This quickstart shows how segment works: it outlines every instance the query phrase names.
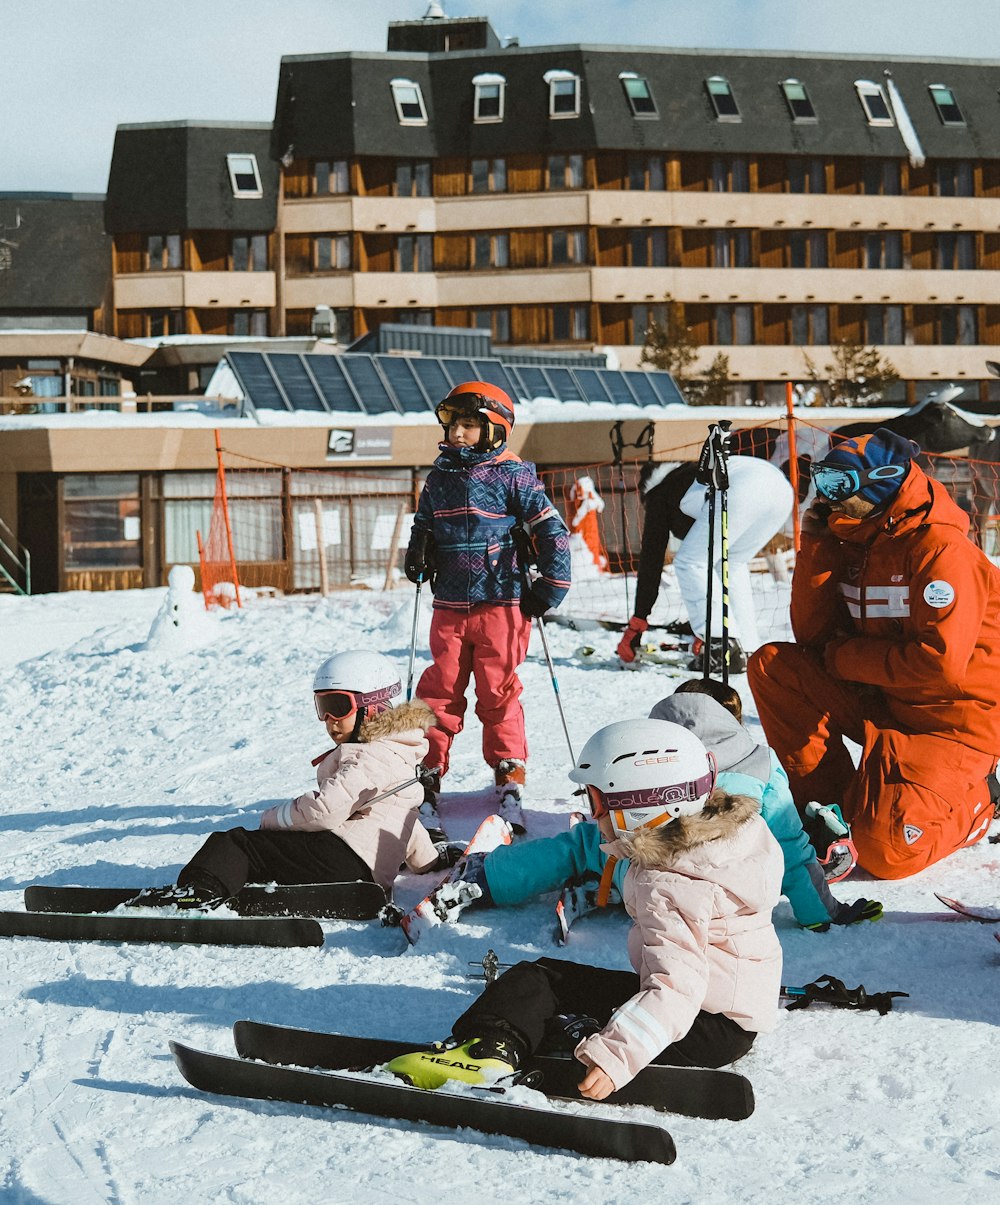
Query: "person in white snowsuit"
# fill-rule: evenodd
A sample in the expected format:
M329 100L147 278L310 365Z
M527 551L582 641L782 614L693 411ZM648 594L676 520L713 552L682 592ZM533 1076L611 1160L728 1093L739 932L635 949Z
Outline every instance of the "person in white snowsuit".
M795 496L791 484L779 468L757 457L733 456L728 459L729 479L728 502L729 635L738 640L745 653L755 651L760 644L753 601L749 563L765 544L781 529L791 512ZM681 498L680 510L694 521L674 557L673 566L694 634L704 639L707 604L709 521L708 488L695 481ZM721 497L717 495L714 541L712 637L721 637L722 564Z

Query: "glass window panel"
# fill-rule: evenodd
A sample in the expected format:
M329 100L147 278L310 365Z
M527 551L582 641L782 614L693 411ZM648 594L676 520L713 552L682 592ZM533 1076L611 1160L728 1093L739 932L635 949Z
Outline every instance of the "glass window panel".
M566 188L566 157L562 155L553 155L548 157L548 178L550 190L557 190Z
M397 113L397 117L401 124L426 124L426 118L420 86L412 81L404 80L395 80L390 83Z
M506 165L506 160L502 158L497 158L492 161L492 191L503 192L507 190Z
M428 197L432 195L432 173L430 161L422 161L415 164L413 172L414 188L414 195L418 197Z
M957 161L955 165L955 195L961 197L970 197L974 195L974 187L972 163L968 161Z
M658 157L651 157L648 164L649 176L649 189L655 191L664 191L666 187L665 167L664 160Z
M828 311L827 307L823 305L813 306L812 316L813 320L812 329L812 343L819 345L825 345L829 343L829 334Z
M63 559L66 569L136 567L141 566L140 519L140 504L138 498L93 498L85 500L66 500L63 507Z
M473 244L473 265L477 268L484 268L490 266L491 254L491 239L489 235L484 234L474 235Z
M713 76L706 80L706 87L716 115L717 120L740 120L740 112L732 89L727 79L720 76Z
M952 90L944 85L932 84L929 89L940 119L944 125L965 125L965 120L963 114Z
M471 165L471 181L473 193L485 193L489 191L490 174L489 169L489 159L473 159Z
M179 501L167 501L164 508L164 553L167 564L180 563L197 564L199 558L196 533L201 532L203 543L207 538L210 527L213 504L212 499L198 498Z
M869 344L880 345L885 343L884 318L883 307L875 305L866 307L866 339Z
M656 116L657 110L648 80L640 76L621 76L625 94L634 116Z
M727 305L716 306L716 326L717 330L716 343L723 345L731 345L733 341L733 314L732 307Z
M567 165L567 187L575 189L583 188L584 182L584 160L582 154L572 154L568 156Z
M551 263L556 264L564 264L569 262L568 243L568 239L567 232L562 230L553 230L550 235L551 249Z
M650 256L651 266L658 267L667 267L667 241L665 229L659 228L650 231ZM579 238L583 240L583 232L579 232ZM581 263L583 258L581 254Z
M492 83L479 83L475 85L474 114L474 121L497 121L503 118L503 95L504 85L499 82Z
M737 345L748 345L753 343L753 310L751 305L734 305L733 323L734 329L734 340Z
M805 86L799 79L785 79L781 84L787 105L794 120L803 122L816 121L816 113Z
M904 341L903 307L898 305L885 306L884 317L884 343L890 345L902 345Z
M978 343L978 333L977 312L975 307L966 305L957 307L957 342L961 345L974 345Z
M869 124L875 126L893 126L894 122L883 91L880 85L870 81L855 81L855 87Z
M747 158L740 156L735 156L731 164L731 191L736 192L749 192L749 164Z
M559 78L550 80L550 116L577 116L579 111L579 79L575 76L571 78Z
M645 156L635 155L629 155L627 161L628 189L635 191L645 191L647 184L647 160Z
M216 480L216 472L172 472L164 475L162 481L162 493L165 498L210 498L214 496Z
M789 249L790 267L795 268L804 268L808 266L807 249L808 243L806 231L792 230L789 234Z
M411 196L413 191L413 164L404 160L396 164L395 178L396 182L396 195L401 196Z
M63 498L137 498L139 494L139 475L131 473L103 473L99 474L74 474L66 476L63 480Z
M416 236L416 272L428 272L433 270L433 244L432 235L423 234Z
M956 268L963 270L971 270L976 268L975 253L975 236L970 232L963 232L956 235Z
M828 266L827 253L827 238L824 231L813 231L808 234L810 266L814 268L824 268Z
M238 198L258 198L263 195L260 180L256 158L254 154L228 154L227 162L233 195Z
M494 236L494 266L499 267L507 267L509 262L509 237L507 233L499 233Z

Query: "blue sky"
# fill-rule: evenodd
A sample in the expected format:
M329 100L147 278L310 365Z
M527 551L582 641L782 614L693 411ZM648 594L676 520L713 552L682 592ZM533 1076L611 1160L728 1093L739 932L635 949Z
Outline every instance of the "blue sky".
M387 22L422 17L428 0L167 0L0 0L0 43L4 51L0 83L0 190L104 192L116 124L173 120L270 121L281 55L347 50L384 50ZM487 15L501 38L518 35L522 45L577 43L811 50L825 52L1000 59L994 0L643 0L443 0L448 15Z

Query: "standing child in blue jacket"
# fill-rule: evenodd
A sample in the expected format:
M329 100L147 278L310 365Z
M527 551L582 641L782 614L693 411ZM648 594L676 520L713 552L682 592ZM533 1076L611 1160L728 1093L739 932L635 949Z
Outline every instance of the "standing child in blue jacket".
M506 447L514 422L513 402L501 388L479 380L457 385L435 410L446 436L420 496L405 560L405 573L412 582L430 581L434 595L430 640L432 663L418 681L417 693L435 712L439 725L430 731L426 764L447 772L451 742L463 728L468 683L474 677L477 715L483 725L483 756L494 772L500 814L523 832L521 805L528 754L517 670L527 654L532 618L559 604L571 585L568 530L531 465L520 460ZM529 586L518 556L514 528L519 527L531 539L539 574ZM431 791L423 815L429 827L437 827L436 792Z

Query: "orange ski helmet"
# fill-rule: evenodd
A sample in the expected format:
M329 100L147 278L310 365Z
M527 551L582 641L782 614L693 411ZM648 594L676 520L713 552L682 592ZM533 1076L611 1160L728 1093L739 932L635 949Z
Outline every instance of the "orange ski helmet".
M448 428L457 417L479 417L483 423L484 432L481 450L497 449L509 439L515 420L513 401L504 390L487 382L475 380L462 383L454 387L436 409L435 414L447 434Z

